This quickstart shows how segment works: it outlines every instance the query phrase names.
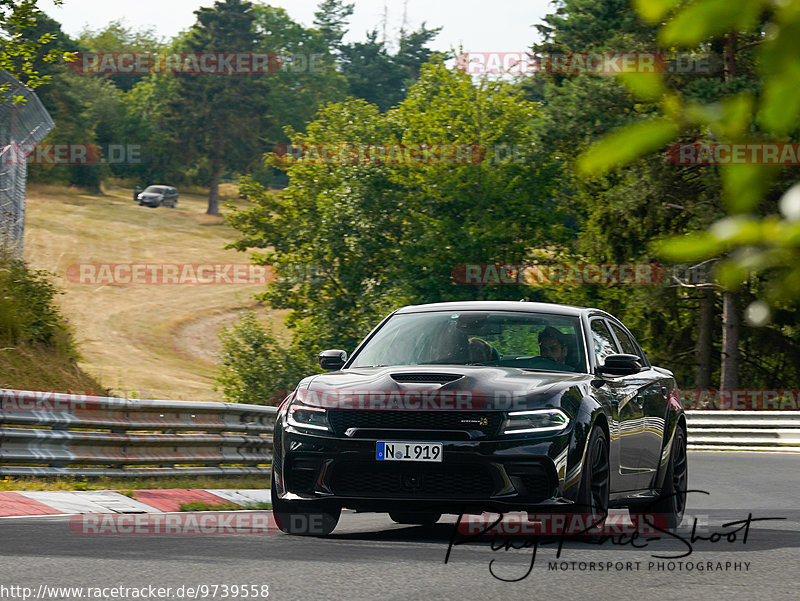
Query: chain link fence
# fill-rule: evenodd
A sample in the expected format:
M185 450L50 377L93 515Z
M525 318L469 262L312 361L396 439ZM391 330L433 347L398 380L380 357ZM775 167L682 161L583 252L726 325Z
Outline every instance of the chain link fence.
M54 122L34 92L5 71L0 71L0 85L7 88L2 94L3 100L0 104L0 249L6 250L16 258L22 258L24 243L27 161L27 156L54 126ZM22 97L26 101L14 103L14 97Z

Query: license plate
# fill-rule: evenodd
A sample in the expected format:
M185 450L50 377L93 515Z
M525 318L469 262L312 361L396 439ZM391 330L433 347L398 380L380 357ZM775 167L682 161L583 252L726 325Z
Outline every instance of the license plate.
M376 451L376 459L380 461L400 461L423 462L442 462L443 452L442 444L436 443L403 442L387 441L378 441Z

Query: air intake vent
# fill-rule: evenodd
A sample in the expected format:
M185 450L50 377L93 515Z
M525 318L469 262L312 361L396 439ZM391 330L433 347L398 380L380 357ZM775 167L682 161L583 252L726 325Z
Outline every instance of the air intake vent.
M392 379L399 383L427 383L444 384L458 380L465 376L458 374L434 373L398 373L391 375Z

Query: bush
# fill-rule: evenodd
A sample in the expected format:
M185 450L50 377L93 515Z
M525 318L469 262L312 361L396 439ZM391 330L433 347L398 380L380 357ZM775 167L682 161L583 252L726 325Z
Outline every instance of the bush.
M61 355L72 356L76 355L70 330L55 302L56 295L60 293L49 279L50 273L40 270L30 270L22 261L11 258L8 253L0 254L0 339L10 344L41 344L57 350Z
M318 371L308 353L292 347L284 348L270 331L261 326L253 312L244 314L240 324L231 329L226 328L219 334L223 347L220 372L217 381L227 401L231 402L264 405L278 405L295 387L301 378Z

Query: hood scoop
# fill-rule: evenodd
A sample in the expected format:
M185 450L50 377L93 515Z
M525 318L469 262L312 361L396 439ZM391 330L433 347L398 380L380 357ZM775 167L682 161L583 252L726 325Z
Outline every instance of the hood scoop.
M456 381L464 377L463 375L459 374L435 373L429 373L423 372L421 373L401 373L391 374L391 378L398 383L440 384L441 385Z

